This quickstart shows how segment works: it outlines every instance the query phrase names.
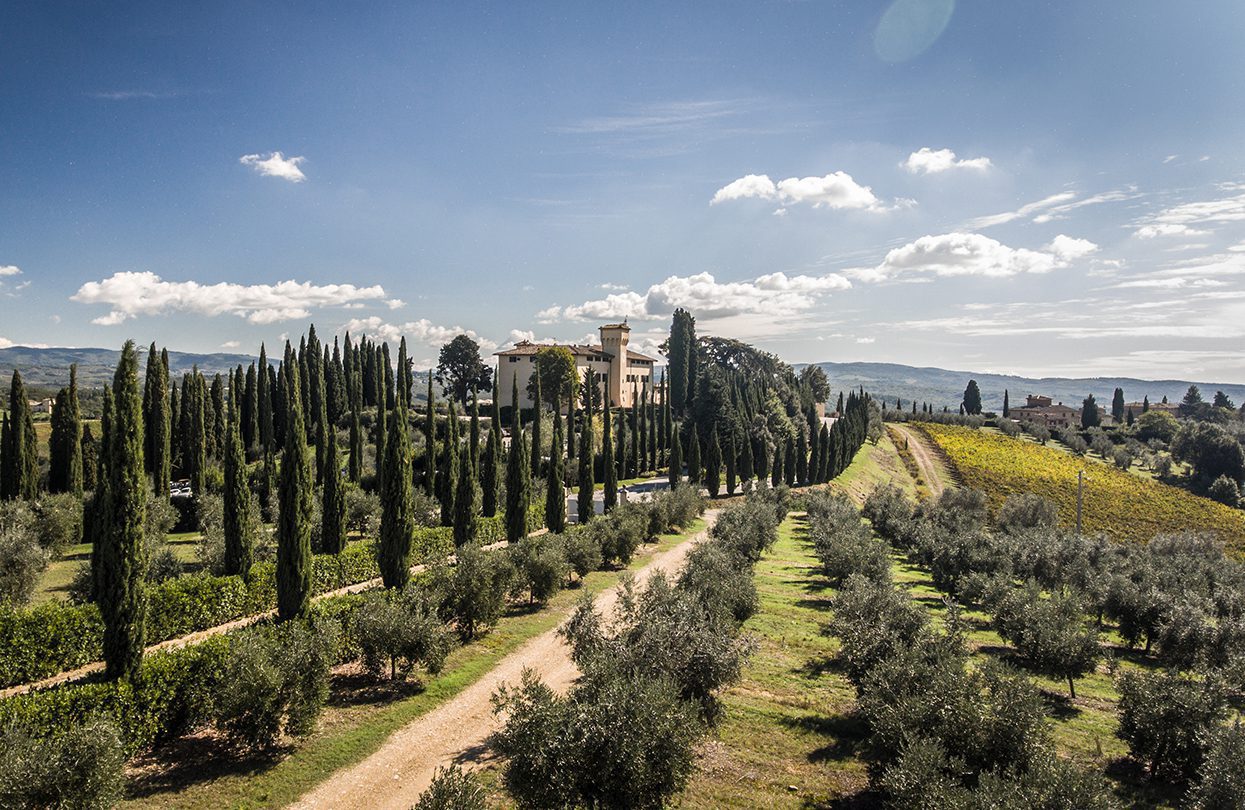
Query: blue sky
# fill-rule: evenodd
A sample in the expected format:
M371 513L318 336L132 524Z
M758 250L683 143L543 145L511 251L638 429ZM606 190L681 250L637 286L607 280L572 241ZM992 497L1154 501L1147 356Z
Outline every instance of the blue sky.
M189 351L245 350L306 329L408 337L422 365L458 330L471 330L489 350L519 338L581 340L601 322L628 316L641 347L660 341L675 305L691 308L701 331L748 339L794 362L861 359L1024 373L1165 375L1245 383L1245 48L1245 8L1238 2L832 2L371 4L365 13L336 3L90 4L16 1L0 6L0 344L114 346L131 337Z

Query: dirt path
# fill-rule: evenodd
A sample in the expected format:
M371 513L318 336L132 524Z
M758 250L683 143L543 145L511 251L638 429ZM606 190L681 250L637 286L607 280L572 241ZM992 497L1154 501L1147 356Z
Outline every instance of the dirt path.
M908 449L916 463L921 475L925 482L931 497L935 498L942 494L945 488L944 473L940 462L926 444L926 439L917 431L903 424L892 424L891 427L906 440Z
M175 649L197 644L211 637L227 633L251 625L276 614L276 609L243 617L227 623L147 646L143 653L148 654L158 651ZM0 690L0 699L81 679L104 669L104 662L95 662L72 670L65 671L41 680L13 686ZM338 596L380 588L383 584L380 577L322 593L312 598L312 603ZM507 541L501 541L482 547L488 551L507 547ZM412 576L424 572L428 567L424 564L419 564L411 567ZM536 535L547 533L547 529L542 529L531 534Z
M527 642L524 646L502 659L493 669L449 701L394 733L376 752L358 764L339 770L292 806L298 808L366 807L370 810L411 807L429 785L437 767L456 762L469 771L480 767L491 757L486 740L498 726L489 699L502 683L517 683L524 668L533 669L551 688L564 692L579 674L555 628ZM706 536L706 530L655 557L634 575L640 584L656 571L675 572L693 546ZM618 596L618 588L611 588L596 598L596 608L607 616L611 615ZM711 527L718 513L713 509L705 514L706 523Z

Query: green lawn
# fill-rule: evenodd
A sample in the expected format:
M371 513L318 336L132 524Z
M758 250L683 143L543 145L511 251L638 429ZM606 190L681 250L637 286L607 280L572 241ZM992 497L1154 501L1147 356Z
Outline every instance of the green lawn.
M391 733L441 704L484 675L502 659L530 639L557 626L585 592L596 593L617 583L622 573L609 571L590 574L582 588L563 590L540 611L514 610L485 637L453 651L440 675L428 680L421 691L383 695L362 701L337 678L331 703L314 733L282 758L240 761L223 755L201 740L191 740L183 749L163 752L182 767L170 774L161 764L139 763L133 775L140 776L149 769L161 772L157 778L133 780L125 806L163 808L278 807L290 803L337 770L359 762L379 748ZM705 524L699 520L682 533L663 536L654 549L663 551L701 530ZM645 554L634 559L631 569L642 567L651 555Z

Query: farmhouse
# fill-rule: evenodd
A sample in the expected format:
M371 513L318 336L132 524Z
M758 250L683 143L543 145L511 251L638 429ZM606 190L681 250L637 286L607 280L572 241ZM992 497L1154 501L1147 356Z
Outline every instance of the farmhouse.
M656 361L652 358L628 348L630 327L624 323L602 325L599 330L601 344L592 345L570 344L542 344L523 340L510 349L496 353L499 371L499 388L504 402L509 402L508 393L517 378L520 407L530 407L534 404L527 391L527 386L535 367L535 355L540 349L552 346L560 346L569 350L575 359L577 371L582 378L586 370L591 370L603 393L613 406L630 407L632 403L632 391L641 392L648 386L651 396L653 392L653 371ZM604 390L608 379L609 391Z
M1073 426L1080 427L1081 409L1064 405L1062 402L1054 404L1051 397L1038 395L1028 395L1025 406L1014 407L1010 409L1010 418L1023 422L1031 422L1051 428Z

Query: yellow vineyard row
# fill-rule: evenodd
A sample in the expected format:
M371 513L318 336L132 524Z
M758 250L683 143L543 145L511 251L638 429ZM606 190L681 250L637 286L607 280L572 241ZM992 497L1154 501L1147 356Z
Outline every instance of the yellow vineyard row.
M957 469L967 486L983 490L996 508L1010 494L1030 492L1050 498L1058 504L1062 521L1074 526L1075 518L1078 470L1087 471L1084 495L1083 526L1086 532L1103 532L1118 539L1145 542L1158 534L1191 531L1216 533L1237 557L1245 555L1245 511L1232 508L1166 484L1134 476L1107 465L1087 463L1070 454L1022 440L961 427L932 424L922 426Z

